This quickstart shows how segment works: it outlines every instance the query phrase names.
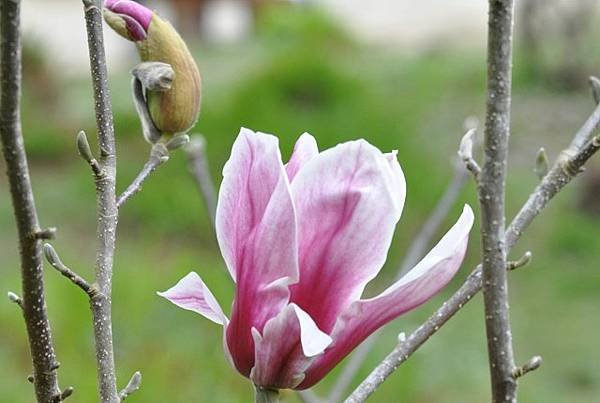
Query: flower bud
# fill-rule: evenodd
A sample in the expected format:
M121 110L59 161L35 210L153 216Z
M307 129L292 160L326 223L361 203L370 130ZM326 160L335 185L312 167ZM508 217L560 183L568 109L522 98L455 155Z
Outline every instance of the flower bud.
M148 112L157 130L164 135L185 132L194 125L199 115L201 95L201 78L197 65L184 41L170 23L164 20L151 10L131 0L107 0L105 4L104 17L106 21L117 33L136 44L142 62L162 62L170 65L175 73L169 90L145 88Z

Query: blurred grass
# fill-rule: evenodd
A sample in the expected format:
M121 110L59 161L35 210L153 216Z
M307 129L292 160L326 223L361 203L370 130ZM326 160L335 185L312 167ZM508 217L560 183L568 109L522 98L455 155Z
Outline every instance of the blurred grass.
M398 260L441 194L451 175L450 162L462 133L462 120L469 115L483 116L485 79L484 56L437 49L413 58L356 43L321 13L279 10L266 17L253 40L227 48L200 48L197 53L204 77L203 112L195 130L207 136L212 173L216 181L240 126L278 134L284 156L289 155L296 137L304 131L312 132L322 148L362 136L383 150L397 149L408 183L407 205L385 268L367 291L370 295L390 283ZM168 288L190 270L199 271L227 312L233 291L192 178L188 175L183 153L176 153L122 210L114 277L114 332L120 385L124 385L131 373L140 369L144 378L142 389L130 399L141 402L250 401L250 384L229 367L221 351L221 329L196 315L176 308L156 296L155 291ZM535 261L510 277L516 355L521 362L538 353L544 357L544 366L521 383L522 402L592 402L600 393L600 350L597 341L600 290L598 220L582 215L574 206L574 188L562 193L528 232L513 255L532 249ZM26 77L23 107L24 129L41 223L60 227L54 244L67 264L91 279L94 250L94 194L91 174L75 153L74 136L80 128L94 134L93 111L88 81L72 82L41 75L56 92L40 99L37 86ZM479 402L488 400L488 378L481 298L477 297L376 392L373 402ZM515 65L514 124L508 202L510 215L514 214L536 182L531 170L533 157L541 143L555 156L593 107L587 94L562 94L539 86L526 68L520 70L518 54ZM86 299L79 290L51 270L46 271L48 301L63 386L75 385L74 401L95 402L96 388L91 325ZM32 394L26 379L30 366L22 319L17 309L7 303L0 303L0 360L3 371L0 381L0 401L30 401ZM147 153L130 100L127 72L111 74L119 155L119 189L123 190L144 163ZM357 383L393 347L398 331L410 332L450 294L477 262L478 236L473 232L468 259L456 280L439 296L420 309L390 324L356 379ZM0 250L3 293L19 289L18 258L14 225L4 175L0 179ZM469 183L460 201L476 205L473 186ZM324 394L333 382L338 369L315 389ZM447 226L459 215L458 204ZM295 402L294 394L285 392L285 399Z

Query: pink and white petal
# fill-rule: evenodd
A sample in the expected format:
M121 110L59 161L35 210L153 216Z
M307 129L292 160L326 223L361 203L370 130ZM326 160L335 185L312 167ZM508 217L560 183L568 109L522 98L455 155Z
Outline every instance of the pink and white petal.
M237 283L231 321L227 329L227 343L237 369L247 377L254 364L254 349L251 331L253 327L262 330L265 322L277 314L287 305L289 298L288 284L298 282L296 219L287 176L281 158L277 138L267 134L253 132L247 129L242 129L233 147L231 156L223 171L224 178L220 190L216 221L217 236L222 253L232 276Z
M196 272L191 272L184 277L174 286L163 292L157 292L158 295L163 297L181 308L199 313L215 323L227 326L228 320L212 293Z
M294 304L289 304L280 313L265 324L262 334L254 327L252 331L255 347L255 365L251 372L250 378L256 385L277 389L294 388L304 380L304 372L317 355L322 353L331 342L331 338L320 330L307 313Z
M319 154L317 143L314 137L308 133L303 133L296 142L291 158L285 167L290 183L304 164L314 157Z
M373 298L354 302L339 318L332 335L334 341L331 347L311 365L300 388L308 388L315 384L359 344L375 331L388 322L426 302L444 287L453 277L458 270L465 255L468 241L468 236L474 220L473 213L470 207L466 205L461 216L456 223L430 252L408 273L394 284L379 295Z
M223 171L223 179L219 193L216 215L216 229L219 246L232 278L237 281L243 266L243 258L246 252L248 240L265 218L267 207L271 202L271 212L282 211L279 218L291 226L296 226L287 178L280 155L278 139L274 136L262 133L256 133L243 127L233 145L230 158L225 165ZM284 274L273 276L272 281L290 274L297 278L297 267L283 267ZM290 227L285 233L284 239L288 242L292 240L288 234L294 234L296 229ZM276 220L272 216L265 219ZM292 256L295 251L289 251Z
M342 144L321 153L306 163L296 176L291 185L298 221L300 283L291 286L292 300L308 312L322 330L330 332L341 311L360 297L365 286L378 273L386 259L396 224L400 217L405 197L405 182L399 165L363 139Z

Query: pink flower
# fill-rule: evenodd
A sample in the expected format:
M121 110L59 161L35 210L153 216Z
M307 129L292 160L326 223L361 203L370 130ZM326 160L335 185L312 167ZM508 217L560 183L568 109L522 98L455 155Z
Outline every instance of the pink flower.
M302 389L310 387L319 381L362 341L381 326L430 299L451 280L463 260L473 219L473 212L467 204L457 222L431 251L407 274L376 297L360 299L366 284L376 276L384 263L405 200L405 181L395 153L384 154L364 140L351 141L319 153L315 139L307 133L300 136L288 165L283 165L276 137L242 129L233 147L231 156L224 169L216 220L218 242L230 273L236 284L231 320L227 318L214 297L198 275L192 272L167 291L159 294L182 308L194 311L224 326L225 349L235 368L259 386L276 389L287 388Z

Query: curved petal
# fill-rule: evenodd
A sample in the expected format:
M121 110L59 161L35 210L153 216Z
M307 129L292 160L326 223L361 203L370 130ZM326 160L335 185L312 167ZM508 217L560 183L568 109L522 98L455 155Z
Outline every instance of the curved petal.
M310 316L295 304L289 304L280 313L265 324L262 334L254 327L252 331L255 347L255 364L250 377L255 384L264 387L280 389L296 387L304 378L304 372L317 355L322 353L333 340L320 330Z
M191 272L183 278L174 286L163 292L157 292L158 295L163 297L181 308L199 313L208 319L218 324L227 326L228 320L212 293L196 272Z
M359 344L378 328L406 312L415 308L428 300L443 288L452 278L460 266L464 257L468 241L468 236L474 220L473 213L470 207L466 205L461 216L456 223L430 252L408 273L378 296L369 299L356 301L343 313L336 324L332 335L334 342L328 350L311 365L300 388L308 388L316 383Z
M230 273L237 283L231 321L227 329L227 342L237 369L247 377L254 364L254 350L251 332L252 327L262 330L266 321L278 313L287 305L289 298L288 285L298 281L296 219L287 176L281 158L276 137L261 133L255 133L247 129L242 129L233 146L232 154L223 171L224 176L219 195L216 217L216 226L218 242Z
M314 137L308 133L303 133L296 142L291 158L285 167L290 183L292 181L300 169L312 158L319 154L318 146Z
M163 297L181 308L201 314L210 320L216 323L224 326L223 341L223 348L227 361L234 367L232 357L226 342L225 331L228 325L229 321L211 292L197 273L191 272L183 278L174 286L163 292L157 292L158 295Z
M365 286L378 272L385 261L397 221L400 217L405 197L405 180L397 160L385 155L364 140L345 143L325 151L310 160L298 173L291 185L298 221L298 230L300 282L292 286L292 300L309 313L323 331L330 332L340 312L360 297Z

